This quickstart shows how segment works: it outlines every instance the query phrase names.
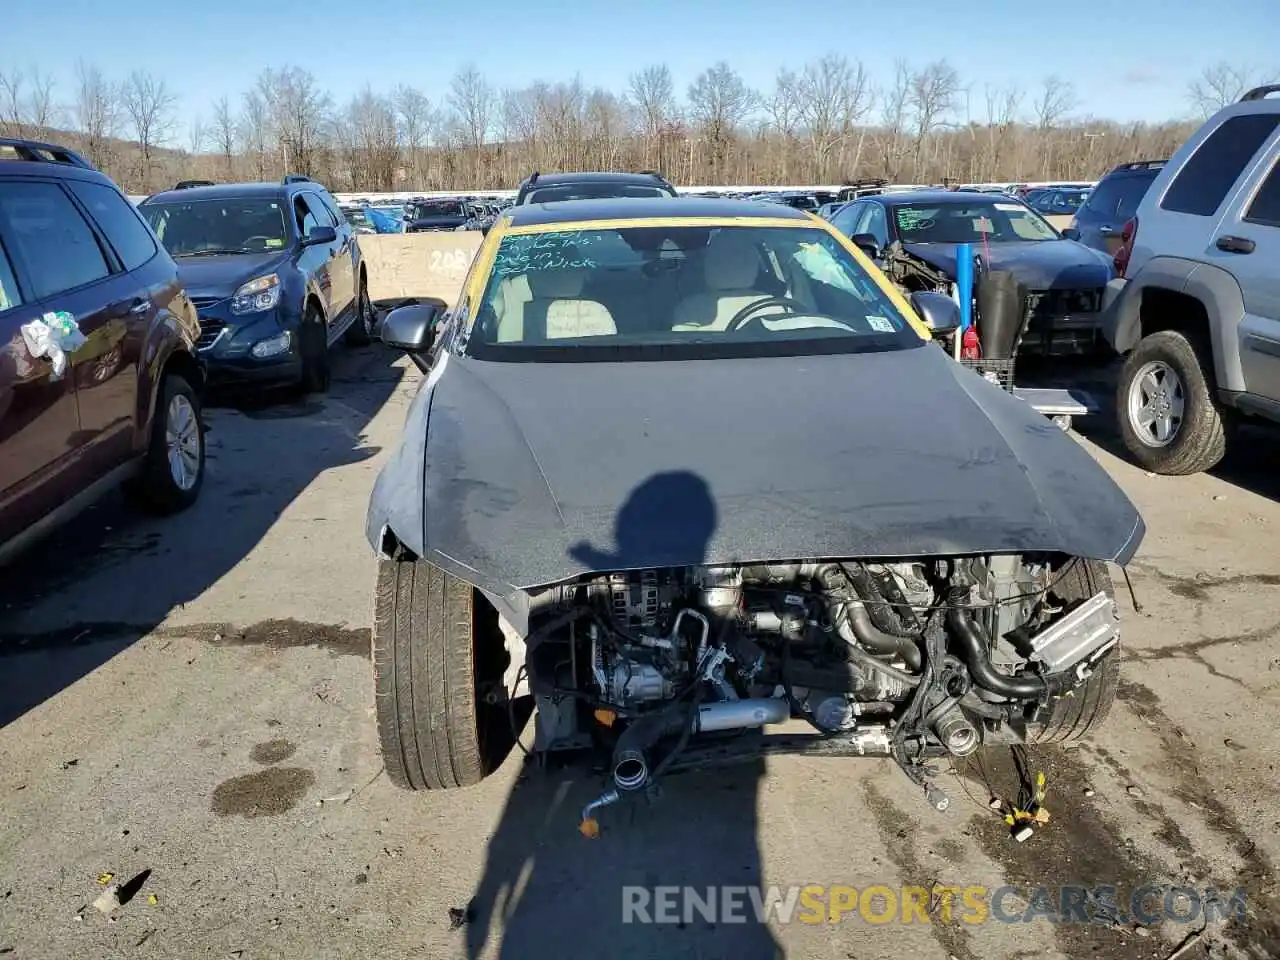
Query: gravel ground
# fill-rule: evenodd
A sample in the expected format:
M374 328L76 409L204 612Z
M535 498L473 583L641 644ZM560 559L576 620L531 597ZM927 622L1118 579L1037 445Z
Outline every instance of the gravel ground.
M195 509L162 522L138 517L112 499L6 571L0 618L0 957L23 958L572 957L1080 958L1179 958L1280 956L1276 863L1280 861L1280 808L1275 793L1280 717L1280 485L1276 436L1258 431L1215 476L1152 477L1113 456L1104 417L1081 423L1083 441L1144 511L1150 533L1130 571L1141 614L1120 585L1126 653L1119 704L1098 740L1077 750L1032 750L1032 767L1046 772L1051 821L1021 845L985 806L991 791L1012 792L1017 778L1004 752L940 778L953 807L938 815L888 762L780 758L718 774L675 777L659 804L605 812L603 837L589 842L576 833L577 810L600 786L589 771L528 769L514 756L477 789L415 796L391 788L378 762L368 650L374 564L361 534L370 483L396 438L418 376L378 347L338 354L332 394L310 402L211 411L209 480ZM1222 925L998 923L730 923L622 924L622 885L1016 885L1029 900L1035 888L1072 883L1247 888L1251 916ZM91 906L108 872L133 895L112 923Z

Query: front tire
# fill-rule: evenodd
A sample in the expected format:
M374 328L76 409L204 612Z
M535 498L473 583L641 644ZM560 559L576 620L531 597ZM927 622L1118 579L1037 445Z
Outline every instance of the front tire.
M326 327L322 316L316 306L310 306L307 310L302 324L298 332L302 370L300 386L302 394L315 394L326 393L330 387L331 373Z
M198 497L205 475L205 439L199 395L181 374L169 373L164 378L158 391L150 441L141 473L131 490L142 506L158 514L175 513L192 505Z
M1103 723L1109 714L1115 700L1119 678L1121 650L1118 642L1084 683L1053 701L1043 722L1028 726L1028 741L1042 743L1068 743L1088 739ZM1114 587L1105 561L1076 558L1066 561L1070 568L1054 571L1062 574L1049 593L1068 610L1102 592L1114 599Z
M1186 475L1206 471L1221 461L1226 451L1226 426L1224 413L1215 399L1209 373L1212 361L1208 348L1180 331L1164 330L1145 336L1126 359L1120 373L1116 397L1120 432L1125 446L1134 459L1147 470L1164 475Z
M479 783L487 772L481 741L477 689L477 598L473 587L425 561L383 560L379 562L372 646L377 722L383 760L390 780L398 787L415 790L459 788Z

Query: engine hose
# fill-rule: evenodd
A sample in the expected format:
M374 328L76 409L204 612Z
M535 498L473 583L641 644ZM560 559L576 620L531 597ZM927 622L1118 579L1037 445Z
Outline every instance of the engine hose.
M917 672L922 666L922 655L915 637L893 635L879 629L874 625L869 605L859 602L846 602L841 604L840 616L836 621L838 631L851 648L854 644L849 635L850 631L858 643L877 654L900 657L907 666Z
M1013 677L996 671L989 658L989 643L984 628L965 611L952 606L947 613L947 622L961 658L965 661L975 684L993 693L1012 699L1037 699L1048 692L1056 692L1057 684L1038 676Z
M856 635L850 636L851 631L842 623L842 628L837 631L847 646L847 652L851 660L868 669L879 671L909 686L917 686L921 681L921 677L910 674L886 663L869 653L860 645L861 641ZM919 653L917 648L917 658Z
M878 630L890 635L900 637L915 637L921 629L917 626L907 626L886 601L875 579L862 563L845 563L840 565L845 575L849 580L858 596L866 605L871 621Z

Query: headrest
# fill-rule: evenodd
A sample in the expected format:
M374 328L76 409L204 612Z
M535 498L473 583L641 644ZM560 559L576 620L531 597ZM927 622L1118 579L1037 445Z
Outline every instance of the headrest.
M585 271L579 268L559 268L561 269L533 270L527 273L531 294L534 299L571 299L580 297L585 283Z
M754 283L759 273L759 258L755 248L748 238L736 236L734 228L726 228L708 244L704 256L704 276L709 289L721 290L750 289Z

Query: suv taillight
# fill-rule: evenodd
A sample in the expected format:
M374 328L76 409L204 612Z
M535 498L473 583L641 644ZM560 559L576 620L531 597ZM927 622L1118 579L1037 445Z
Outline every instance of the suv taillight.
M1138 225L1138 220L1135 216L1127 222L1122 229L1121 236L1121 245L1113 256L1113 265L1118 277L1124 277L1131 256Z

